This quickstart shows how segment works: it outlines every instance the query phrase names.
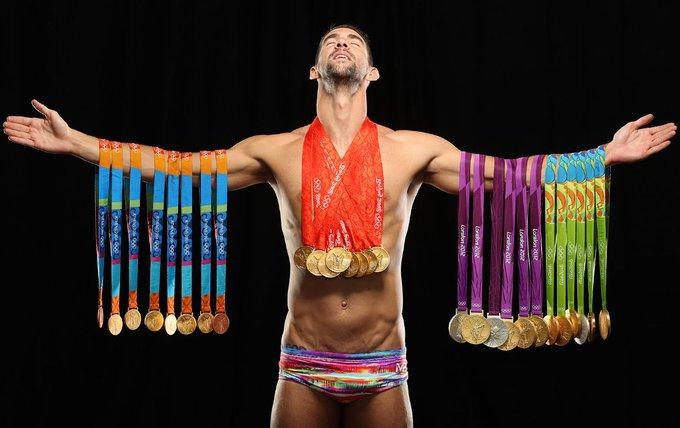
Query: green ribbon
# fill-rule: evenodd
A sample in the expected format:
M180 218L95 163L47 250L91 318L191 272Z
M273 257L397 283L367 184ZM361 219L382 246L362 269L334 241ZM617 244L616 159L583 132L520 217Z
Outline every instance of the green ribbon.
M555 279L554 275L555 253L555 200L556 178L557 158L554 154L547 157L547 164L544 175L545 227L545 285L546 315L554 315L554 291Z
M594 293L595 263L596 258L595 247L595 217L594 172L594 163L592 158L587 152L583 154L583 161L585 168L586 175L585 192L586 196L585 201L586 242L587 281L588 291L588 313L592 313L594 307L593 303Z
M568 214L567 189L567 177L570 160L568 155L560 155L557 171L556 202L557 220L557 239L556 248L557 270L557 299L558 315L566 315L566 309L567 264L567 251L568 233L567 218Z
M584 314L585 308L585 278L586 258L585 249L586 231L585 214L586 208L585 204L586 182L586 177L585 162L581 153L575 153L572 158L575 162L576 168L576 269L577 291L577 311Z
M566 255L567 259L567 301L569 309L575 309L575 303L574 299L575 293L575 286L576 240L576 213L577 209L576 196L576 158L574 154L568 155L567 178L566 186L567 198L567 219L566 223L567 231L567 251Z
M595 162L595 200L596 222L596 230L598 245L598 253L600 261L599 265L600 279L601 299L602 309L607 309L607 292L606 288L607 284L607 222L609 204L607 196L607 180L605 168L605 153L602 147L599 147L593 155Z

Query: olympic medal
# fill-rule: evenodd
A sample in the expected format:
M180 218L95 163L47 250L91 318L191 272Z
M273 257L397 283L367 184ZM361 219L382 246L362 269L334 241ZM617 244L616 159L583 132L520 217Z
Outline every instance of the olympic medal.
M325 259L325 263L327 268L331 271L337 273L342 273L348 268L351 263L352 259L351 253L342 247L334 247L327 252Z
M513 349L518 346L520 332L517 327L512 320L503 320L507 328L508 332L508 337L507 341L498 347L497 349L504 351L508 351Z
M546 315L543 319L548 329L548 338L546 342L547 345L551 345L555 344L559 335L559 324L555 316L551 315Z
M496 348L498 347L507 341L509 332L507 326L500 317L496 316L488 316L487 320L490 326L490 334L488 339L483 343L487 346L492 348Z
M350 277L354 276L358 273L360 265L359 260L355 253L350 252L351 260L351 262L348 268L341 274L345 277Z
M536 342L536 332L533 324L528 317L521 317L514 323L518 327L519 333L519 340L517 346L522 349L526 349L533 346Z
M316 276L321 276L321 274L318 267L320 258L326 254L324 250L313 250L308 256L306 260L306 264L307 270L311 273Z
M570 342L573 337L572 325L568 318L564 316L557 316L556 318L559 325L559 334L556 340L555 344L558 346L564 346Z
M120 315L118 314L112 314L108 320L108 328L111 334L115 336L119 334L122 330L123 326L123 321Z
M574 339L576 343L580 345L585 343L587 341L590 334L590 327L588 318L585 314L580 314L580 324L581 328L579 333Z
M369 266L369 262L367 258L363 253L359 252L358 252L353 253L356 255L359 261L359 268L356 277L360 277L364 276L367 272Z
M216 334L223 334L229 329L230 321L226 313L217 313L214 317L212 323L213 328Z
M536 339L535 346L538 347L542 346L546 343L548 339L549 333L548 327L544 319L537 315L531 315L528 320L531 321L534 326L536 333Z
M607 339L611 333L611 320L610 315L607 309L602 309L599 314L599 326L600 336L603 340L607 340Z
M173 314L168 314L165 319L165 330L168 335L174 335L177 330L177 319L175 315Z
M300 269L306 269L306 261L309 254L313 251L312 247L304 245L298 248L295 252L293 257L295 265Z
M197 324L196 320L192 314L182 314L177 320L177 329L181 334L186 335L193 333L195 331Z
M131 330L135 330L139 328L141 324L142 319L141 314L138 309L134 308L135 309L128 309L124 317L126 327Z
M597 329L595 316L593 312L588 313L589 332L588 339L589 342L593 342L595 335Z
M466 342L476 345L484 343L490 337L490 327L489 323L485 317L478 313L467 315L461 322L461 333Z
M379 263L377 256L370 250L365 250L361 252L367 258L368 262L368 269L366 273L367 275L370 274L374 273Z
M144 321L146 327L151 331L156 332L160 330L163 326L163 315L157 310L150 310L146 315Z
M330 270L327 266L326 262L327 254L323 254L318 261L318 269L322 276L328 278L333 278L339 275L339 272L334 272Z
M97 324L99 328L102 328L103 326L104 314L103 307L100 305L97 310Z
M376 246L369 249L375 254L378 259L378 266L374 272L381 272L385 270L389 265L390 261L390 257L388 251L384 247L380 246Z
M569 308L566 315L572 326L572 333L575 338L579 335L581 328L581 319L579 313L572 308Z
M198 327L201 332L207 334L213 331L213 315L208 312L204 312L199 315L197 322Z
M459 343L464 343L466 342L462 335L461 324L462 320L468 316L466 312L456 310L456 313L451 319L448 326L449 334L453 340Z

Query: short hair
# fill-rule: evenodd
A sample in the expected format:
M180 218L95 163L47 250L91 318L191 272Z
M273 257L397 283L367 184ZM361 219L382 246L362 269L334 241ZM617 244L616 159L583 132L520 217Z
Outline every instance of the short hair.
M367 57L369 66L373 66L373 59L371 50L370 45L370 41L368 35L362 30L358 27L354 25L350 24L342 24L338 25L331 25L327 31L323 34L320 40L315 58L315 63L317 63L322 48L322 44L325 37L334 30L340 28L347 28L352 30L356 32L363 40L365 44L367 50L368 58Z

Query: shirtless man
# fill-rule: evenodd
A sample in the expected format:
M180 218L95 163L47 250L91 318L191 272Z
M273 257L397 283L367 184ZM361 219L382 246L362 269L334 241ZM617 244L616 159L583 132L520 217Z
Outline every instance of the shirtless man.
M282 351L322 351L350 356L381 351L395 351L401 362L395 365L395 381L379 392L368 394L348 403L342 403L331 389L313 388L290 376L281 376L276 388L271 418L272 427L332 427L344 421L345 426L412 426L412 419L405 364L405 336L402 308L401 259L412 205L420 187L424 182L453 195L458 191L459 150L445 139L426 133L377 126L378 141L384 179L384 202L382 246L389 251L391 262L385 271L358 278L346 278L341 275L334 278L317 277L293 264L293 254L302 243L301 216L302 149L309 125L286 133L249 137L228 149L229 189L236 190L260 183L268 183L276 193L280 209L282 229L291 266L288 293L288 311L282 338ZM310 68L309 78L318 81L316 112L340 159L346 154L367 116L367 89L370 83L379 79L379 71L373 65L367 36L357 28L343 25L331 29L321 38L315 65ZM59 114L34 100L32 104L45 118L8 117L2 126L10 141L48 152L74 155L96 164L98 160L98 139L69 128ZM667 147L676 130L674 123L644 128L653 119L650 114L622 127L605 147L607 165L641 160ZM143 177L151 181L153 170L152 149L146 145L143 149ZM485 177L487 190L492 187L493 158L487 156ZM199 173L198 155L194 155L194 175ZM130 167L126 153L125 168Z

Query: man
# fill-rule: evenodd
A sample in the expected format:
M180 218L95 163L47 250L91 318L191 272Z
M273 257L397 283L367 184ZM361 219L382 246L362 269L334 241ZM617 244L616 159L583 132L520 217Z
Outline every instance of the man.
M348 426L412 426L412 418L407 383L404 323L402 317L401 259L413 200L424 182L449 193L457 193L460 152L448 141L434 135L412 131L396 131L367 121L367 87L379 78L378 69L373 66L368 37L356 27L342 25L330 29L320 40L315 65L310 68L309 78L317 81L317 119L311 124L286 133L249 137L228 149L229 189L235 190L266 182L275 190L280 208L282 228L291 265L288 294L288 313L283 331L280 379L277 384L271 418L272 426L337 426L341 420ZM53 153L72 154L93 163L98 163L98 139L69 128L57 112L34 100L33 105L45 118L8 117L2 126L10 141ZM317 276L294 265L294 253L304 244L324 249L348 243L359 251L371 245L382 245L389 253L390 261L386 270L361 277ZM607 165L641 160L667 147L676 130L674 123L644 128L653 118L647 115L622 127L605 147ZM332 229L326 242L326 231L311 228L323 209L340 217L340 225L350 230ZM153 173L152 150L144 146L143 177L149 181ZM313 179L318 176L324 160L331 173L331 182L316 188ZM493 158L487 156L485 172L486 188L490 190L493 176ZM315 163L307 155L327 143L322 161ZM352 204L338 204L338 200L349 201L354 192L370 196ZM200 173L197 154L194 158L194 175ZM342 180L365 178L351 186ZM377 226L369 231L360 228L363 223ZM357 213L365 215L350 222L349 216Z

